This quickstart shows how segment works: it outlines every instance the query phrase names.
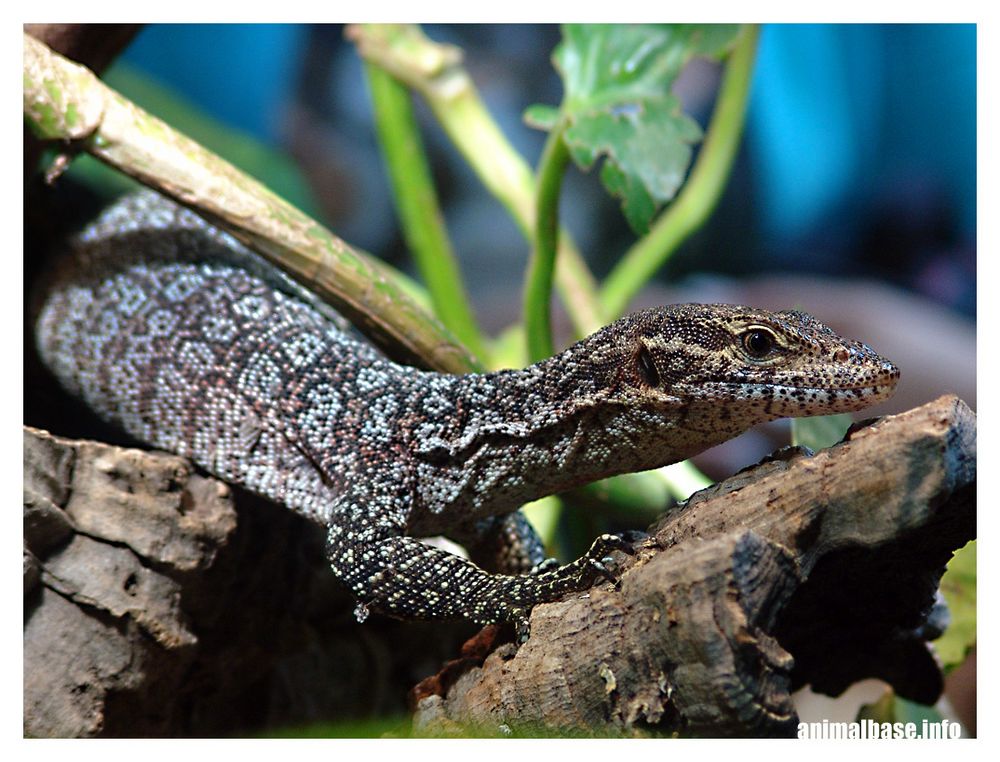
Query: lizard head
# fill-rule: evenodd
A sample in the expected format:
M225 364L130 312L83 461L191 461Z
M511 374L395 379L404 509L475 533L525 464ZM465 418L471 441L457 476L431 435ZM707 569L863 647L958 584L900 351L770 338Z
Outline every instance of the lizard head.
M655 468L683 460L738 435L757 424L783 417L799 417L858 410L891 396L900 375L896 367L863 344L842 337L812 317L797 311L771 312L742 306L689 304L645 310L620 319L552 357L526 368L464 377L452 382L463 390L462 427L451 443L434 436L446 457L476 459L479 465L463 478L521 502L610 475Z
M613 324L620 382L633 401L636 394L654 404L658 401L698 405L702 402L728 408L736 418L762 420L855 411L890 397L900 377L898 368L863 343L844 338L808 314L797 311L772 312L743 306L688 304L641 311Z

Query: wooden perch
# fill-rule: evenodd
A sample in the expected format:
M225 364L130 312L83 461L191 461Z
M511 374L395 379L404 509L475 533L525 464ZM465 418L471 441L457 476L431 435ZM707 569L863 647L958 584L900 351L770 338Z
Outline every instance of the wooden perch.
M416 727L431 734L472 727L491 734L536 732L542 728L588 734L788 735L796 728L788 693L803 684L835 694L862 677L881 676L906 697L930 703L940 692L941 676L926 646L937 581L951 553L975 535L975 415L955 397L947 397L852 432L844 443L812 456L791 452L698 493L655 525L616 586L604 585L572 599L535 608L526 645L503 644L483 659L459 661L416 689ZM36 736L127 735L214 735L402 709L395 687L413 684L454 651L469 627L439 623L400 623L378 617L359 627L353 620L351 599L334 583L322 554L323 531L290 512L198 474L180 457L57 438L25 428L24 733Z
M55 437L26 426L24 440L24 733L35 737L232 735L325 720L403 714L407 690L449 656L475 628L464 624L404 623L377 617L362 627L353 618L354 601L334 580L323 555L324 530L283 508L196 473L187 460L171 455Z

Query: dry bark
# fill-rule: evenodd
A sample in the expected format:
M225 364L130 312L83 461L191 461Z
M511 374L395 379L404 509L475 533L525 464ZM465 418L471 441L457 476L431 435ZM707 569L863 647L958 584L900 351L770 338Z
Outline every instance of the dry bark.
M961 401L949 397L854 431L844 443L811 457L795 452L754 467L694 496L655 525L619 583L534 610L528 643L495 645L487 632L457 661L417 688L416 726L425 733L473 727L488 733L553 731L595 734L781 735L793 731L796 720L788 694L802 683L832 694L870 674L885 678L903 696L932 702L940 691L940 674L926 646L938 577L951 552L974 536L975 416ZM25 429L24 693L26 734L38 736L125 735L214 735L402 709L403 692L453 652L466 628L440 623L399 623L377 617L359 627L351 616L352 602L329 574L322 552L323 530L274 505L197 474L183 458L51 436Z
M469 626L409 624L378 618L362 627L353 620L353 601L334 581L323 556L324 530L286 510L195 472L187 460L166 454L61 438L25 427L24 450L25 502L24 733L35 737L228 735L339 718L403 715L408 688L433 670L472 631Z
M934 596L945 562L975 534L975 416L964 403L951 396L853 430L841 444L814 455L793 450L700 492L656 523L617 585L605 585L573 599L536 607L531 619L531 638L519 650L509 643L493 652L482 665L417 688L416 726L427 733L480 732L492 734L562 732L604 735L682 734L703 735L792 735L798 724L789 693L805 684L834 696L862 677L882 677L903 697L930 704L941 694L942 677L926 642L940 632L944 612Z

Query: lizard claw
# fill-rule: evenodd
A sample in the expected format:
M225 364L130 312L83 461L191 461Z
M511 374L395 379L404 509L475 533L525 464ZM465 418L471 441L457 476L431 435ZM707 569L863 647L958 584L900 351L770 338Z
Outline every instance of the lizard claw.
M602 579L612 582L617 582L617 564L611 553L619 551L628 555L635 555L633 544L621 535L611 534L605 534L598 537L584 557L589 573L585 573L585 578L590 584L597 579Z
M614 559L608 555L600 559L588 559L588 564L591 570L596 573L597 577L602 577L606 580L611 582L615 581L615 576L613 571L614 565Z
M622 534L602 534L596 539L587 555L591 557L600 556L606 556L613 551L619 551L631 556L635 554L634 539L627 538Z
M530 634L530 625L529 621L530 611L520 608L514 608L509 610L508 614L515 628L516 640L519 646L523 644L528 640Z

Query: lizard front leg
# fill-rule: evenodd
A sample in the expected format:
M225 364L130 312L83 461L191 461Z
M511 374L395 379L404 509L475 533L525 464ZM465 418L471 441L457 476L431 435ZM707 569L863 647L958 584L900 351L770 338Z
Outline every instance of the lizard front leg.
M612 578L609 555L614 549L631 553L631 545L617 536L603 534L583 557L567 565L530 575L490 574L464 558L403 535L403 528L387 522L359 522L359 516L390 516L390 511L374 509L370 504L364 508L356 501L361 495L353 494L332 513L326 551L334 573L349 586L359 601L358 618L363 621L370 609L404 619L468 618L480 624L513 621L522 637L526 637L528 616L534 605L587 589L599 580Z

